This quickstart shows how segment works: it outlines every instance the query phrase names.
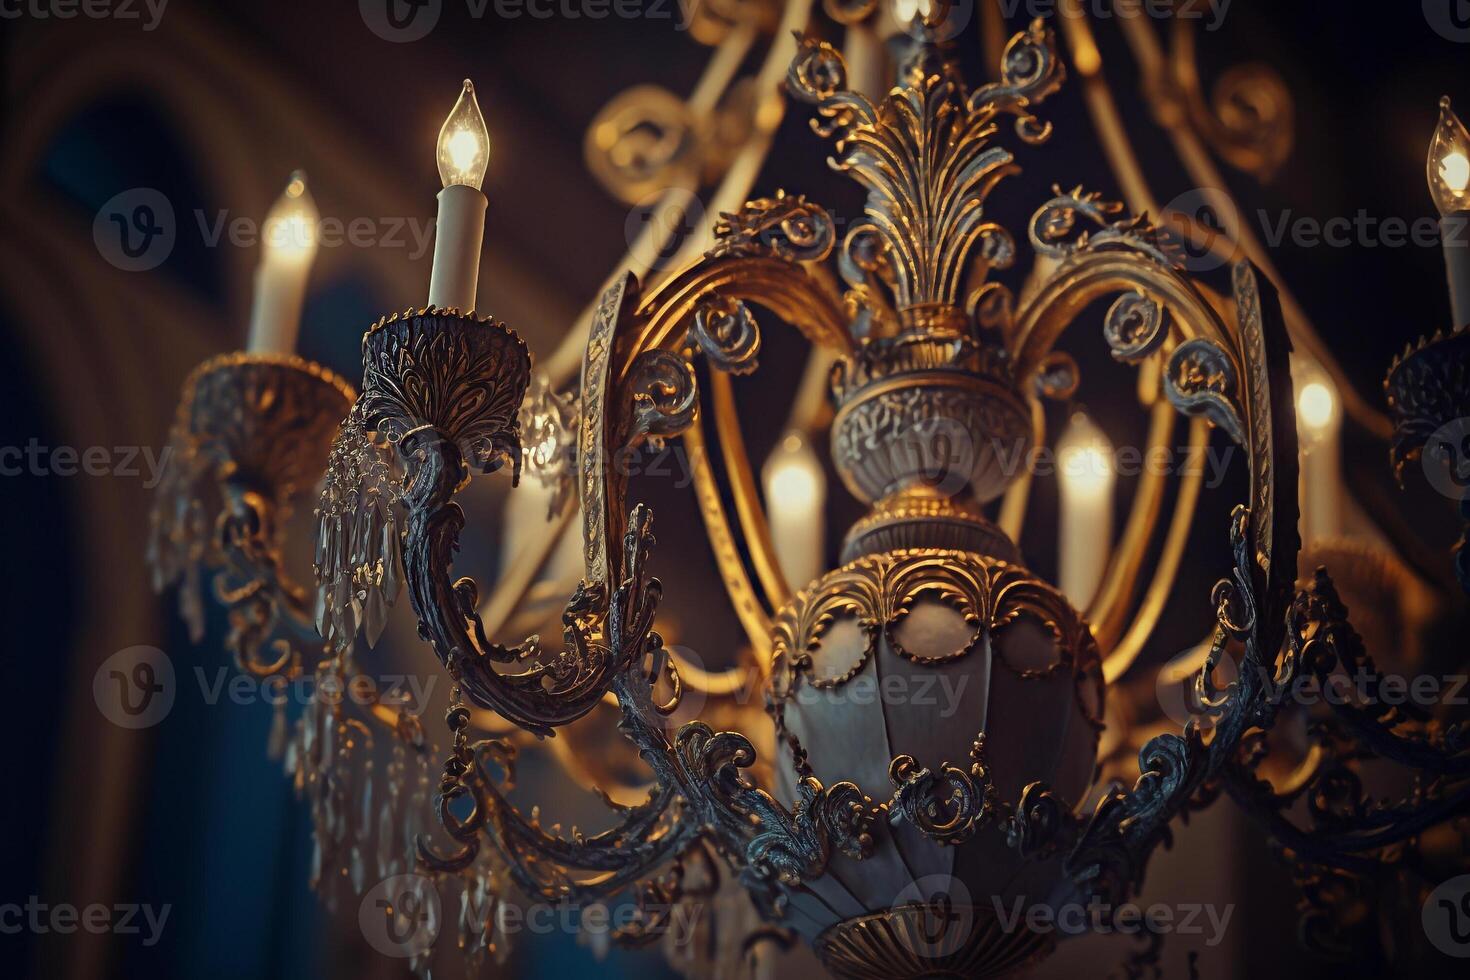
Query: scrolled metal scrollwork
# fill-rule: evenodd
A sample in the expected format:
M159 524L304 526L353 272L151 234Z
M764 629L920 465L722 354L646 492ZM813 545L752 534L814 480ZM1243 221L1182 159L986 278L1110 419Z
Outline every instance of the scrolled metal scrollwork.
M1140 251L1163 268L1177 271L1182 268L1179 247L1151 223L1146 216L1126 216L1120 219L1113 217L1122 212L1122 203L1103 199L1098 192L1084 192L1080 186L1064 192L1059 186L1053 186L1053 196L1035 212L1029 225L1028 238L1037 253L1053 259L1063 260L1088 250L1097 251L1120 247Z
M1006 820L1005 826L1008 845L1024 857L1046 857L1072 847L1081 823L1072 806L1042 782L1033 782L1024 788L1020 799Z
M891 760L889 778L897 789L887 807L890 823L905 819L927 837L943 845L961 845L999 815L1001 809L996 800L997 792L984 761L984 734L977 738L971 751L971 764L966 770L946 763L936 771L920 766L912 756L901 755Z
M1127 362L1134 362L1150 356L1162 346L1168 335L1166 319L1162 304L1140 291L1121 295L1106 312L1104 324L1104 337L1116 359Z
M774 197L755 199L744 204L738 211L722 213L714 228L716 243L707 257L769 255L792 261L819 262L828 256L835 240L835 226L828 211L800 195L792 196L779 189Z
M699 302L690 329L690 337L715 369L734 374L747 374L756 370L761 338L758 323L745 302L711 293Z
M642 439L662 440L678 435L687 429L694 419L698 408L697 381L693 366L681 352L660 349L643 352L634 363L629 387L631 392L631 412L629 429L625 437L625 445L632 446Z
M670 739L664 707L653 702L650 665L663 655L662 640L651 626L662 588L646 571L653 540L651 514L640 504L628 518L620 581L609 598L605 620L595 621L567 613L568 642L587 649L597 636L616 672L608 684L623 710L619 728L655 773L655 789L641 806L614 808L619 820L613 829L589 836L574 829L568 838L521 814L505 797L514 776L514 752L508 744L494 740L470 742L468 707L458 702L446 717L455 738L453 753L445 765L438 806L440 821L458 848L444 855L424 839L419 844L419 860L431 871L453 873L472 865L487 841L503 859L514 881L529 894L548 900L590 901L621 892L708 844L740 871L742 880L771 915L779 916L785 900L782 889L822 875L833 848L860 859L871 850L874 807L851 782L826 787L812 778L803 784L795 807L790 812L741 774L757 760L748 738L691 721ZM468 811L454 806L460 799L471 802Z
M1228 433L1235 442L1245 442L1244 423L1235 405L1238 394L1238 380L1233 359L1219 344L1206 338L1196 338L1182 344L1170 355L1165 372L1165 393L1181 413L1203 415Z

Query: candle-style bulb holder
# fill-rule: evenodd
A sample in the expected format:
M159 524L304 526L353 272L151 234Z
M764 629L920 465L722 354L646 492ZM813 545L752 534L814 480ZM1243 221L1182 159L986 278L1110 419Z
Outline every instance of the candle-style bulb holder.
M171 434L168 465L152 506L149 557L157 589L181 582L180 608L196 642L203 634L202 574L215 571L214 592L230 611L232 645L241 668L259 675L274 673L286 665L258 661L258 651L280 625L291 628L297 639L315 646L305 590L286 577L282 553L283 527L294 505L311 490L330 447L336 425L356 397L350 385L330 370L292 354L235 352L213 358L198 366L185 381Z
M1470 531L1470 329L1462 325L1458 329L1440 332L1409 346L1392 364L1384 384L1395 430L1390 453L1395 473L1402 486L1407 465L1422 460L1432 485L1458 500L1462 517ZM1470 550L1463 535L1455 548L1455 569L1461 586L1470 594Z
M1440 227L1451 306L1452 326L1459 327L1470 322L1470 135L1453 110L1448 96L1441 98L1439 120L1431 141L1426 161L1426 175L1431 195L1440 214Z

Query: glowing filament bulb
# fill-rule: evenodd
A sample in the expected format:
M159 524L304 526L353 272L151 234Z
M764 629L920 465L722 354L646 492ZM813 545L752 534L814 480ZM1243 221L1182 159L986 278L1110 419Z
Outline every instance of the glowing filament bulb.
M481 189L488 166L489 135L477 101L472 83L466 78L461 93L453 109L442 126L437 142L437 164L443 186L463 185Z
M1448 96L1441 99L1439 120L1429 150L1426 167L1429 186L1437 208L1442 216L1470 210L1470 164L1470 135L1452 109Z

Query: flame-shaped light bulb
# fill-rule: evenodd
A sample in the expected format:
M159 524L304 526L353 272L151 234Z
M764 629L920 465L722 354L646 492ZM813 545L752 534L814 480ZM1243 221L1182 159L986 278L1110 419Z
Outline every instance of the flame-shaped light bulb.
M1452 108L1449 97L1445 96L1440 101L1440 111L1438 123L1430 145L1426 166L1429 187L1437 208L1442 216L1470 210L1470 135Z
M489 158L489 134L471 82L466 78L459 98L440 130L437 145L437 165L443 186L462 185L481 189L487 171Z

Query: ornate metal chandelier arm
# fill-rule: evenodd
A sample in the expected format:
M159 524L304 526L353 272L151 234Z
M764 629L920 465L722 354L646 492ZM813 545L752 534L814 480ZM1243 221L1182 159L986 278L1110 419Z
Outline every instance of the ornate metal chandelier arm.
M715 426L725 472L731 484L738 520L764 593L768 609L779 609L790 599L791 589L776 557L769 526L756 486L754 466L745 448L732 385L727 375L715 372L710 378L711 395Z
M446 718L455 735L455 752L445 767L438 812L447 832L461 847L445 857L420 840L420 857L427 868L451 873L468 867L477 857L482 833L500 850L521 886L540 898L590 900L614 894L681 857L704 837L738 867L770 908L780 907L779 885L800 883L822 873L833 845L856 857L867 853L872 812L869 801L849 782L826 789L813 779L803 785L797 810L790 813L739 774L756 760L750 741L735 732L716 733L702 723L687 724L671 743L663 720L678 704L656 705L652 698L652 674L665 668L661 640L651 627L661 588L645 568L652 545L651 516L641 505L628 517L619 585L610 594L603 628L608 661L619 665L611 684L623 713L620 728L655 774L657 788L640 807L622 808L619 826L590 838L574 833L571 840L543 831L535 819L527 820L504 798L486 764L499 766L508 785L513 778L513 751L505 742L468 743L469 709L457 703ZM468 796L473 805L467 816L457 816L451 804Z
M666 439L686 432L694 420L698 403L695 376L688 356L701 352L717 370L739 373L754 369L761 336L746 301L757 302L803 332L812 342L846 350L851 344L838 300L802 264L826 258L835 235L830 215L804 198L779 195L750 202L738 212L722 216L714 250L640 300L637 279L629 273L605 293L598 307L582 373L582 412L578 442L578 477L584 517L584 541L588 583L609 583L608 545L622 536L627 478L624 468L606 465L649 439ZM734 549L717 549L727 588L747 582ZM731 596L737 608L756 608L754 592L735 588Z
M1094 636L1106 655L1116 644L1123 631L1128 610L1136 592L1143 561L1143 543L1150 539L1161 515L1168 476L1161 468L1151 468L1143 474L1131 505L1128 521L1096 593L1086 607L1086 619L1092 626ZM1148 452L1156 451L1154 447L1169 447L1180 416L1165 399L1157 398L1150 412L1150 423L1147 438Z
M1232 758L1238 742L1248 728L1269 722L1271 682L1278 677L1275 649L1260 642L1271 634L1265 597L1256 593L1256 580L1260 573L1250 545L1252 515L1243 507L1236 507L1231 532L1236 558L1234 582L1222 581L1216 588L1219 624L1215 647L1195 683L1202 703L1213 706L1221 713L1207 743L1197 724L1189 724L1182 735L1166 734L1153 738L1139 754L1140 777L1130 791L1114 791L1101 800L1066 857L1066 869L1081 889L1108 902L1121 901L1138 888L1153 848L1171 838L1168 824ZM1244 640L1246 651L1238 679L1220 696L1209 680L1222 654L1226 635Z
M1232 761L1220 778L1231 799L1265 830L1274 843L1289 850L1293 861L1301 865L1333 867L1356 874L1371 874L1393 859L1384 852L1441 824L1461 817L1470 803L1470 784L1461 779L1417 789L1395 805L1369 799L1355 775L1345 767L1327 766L1315 774L1305 788L1311 791L1309 811L1314 825L1308 831L1285 816L1298 794L1279 793L1253 772L1263 752L1243 762Z
M697 838L697 829L679 817L676 794L671 787L659 787L643 804L622 810L619 825L588 838L573 827L571 840L543 829L537 818L527 819L503 794L489 768L498 766L508 789L514 778L514 748L502 740L468 743L461 737L468 724L464 705L455 705L447 718L456 735L456 752L447 763L436 807L441 823L461 848L448 856L439 855L425 838L417 844L421 863L430 871L451 873L465 869L477 858L482 840L488 840L505 862L517 884L537 901L593 901L618 893L687 849ZM449 807L464 796L472 801L471 811L458 818Z
M761 600L741 558L738 543L724 505L710 459L702 419L696 419L681 438L688 453L693 485L708 539L733 608L750 643L755 651L759 669L763 674L769 671L771 618L771 606Z
M792 35L803 30L808 23L813 0L792 0L786 3L764 62L755 77L754 88L757 100L769 93L753 112L754 131L729 166L721 182L710 198L712 212L738 208L748 197L769 152L773 138L786 111L778 85L797 47ZM553 383L559 384L574 376L584 358L600 301L600 295L579 316L555 351L545 360L545 367ZM677 222L650 222L620 261L611 266L616 271L604 282L604 292L617 286L628 270L639 266L639 256L663 253ZM706 243L693 236L680 250L670 267L677 270L696 260ZM674 184L654 207L658 214L671 195L693 195L696 188Z
M1303 669L1311 673L1325 692L1335 690L1334 677L1345 677L1364 704L1353 698L1333 696L1326 699L1340 724L1350 736L1374 754L1415 770L1450 777L1470 776L1470 734L1460 724L1443 731L1421 706L1384 703L1380 696L1384 679L1366 650L1361 637L1352 626L1335 587L1325 569L1318 569L1309 591L1300 594L1293 608L1290 638L1299 644ZM1344 674L1333 674L1340 667Z
M649 696L648 680L632 670L620 675L616 687L625 718L619 725L664 786L676 786L688 813L686 818L696 821L714 845L741 873L741 879L767 914L779 916L786 901L781 886L795 886L823 875L834 847L856 860L869 856L874 841L869 832L876 810L855 784L843 781L827 788L811 776L801 782L795 809L789 812L766 792L751 784L740 772L756 762L756 752L747 737L735 732L716 732L701 722L684 724L671 744Z
M226 642L240 671L258 679L277 676L292 678L300 675L304 660L314 663L325 649L305 604L304 591L286 579L272 533L275 521L272 504L254 492L235 493L228 510L220 514L216 532L224 565L214 576L214 594L225 608L230 627ZM276 654L273 660L260 659L261 649L268 642ZM311 652L303 657L303 648Z
M1229 796L1272 840L1289 849L1302 860L1309 863L1327 865L1357 874L1373 873L1380 863L1370 857L1359 856L1356 850L1315 831L1309 832L1300 829L1283 815L1271 796L1268 786L1246 773L1239 773L1233 765L1228 767L1222 781Z
M1203 467L1198 467L1182 477L1171 520L1148 587L1134 620L1112 648L1104 648L1104 680L1111 683L1124 676L1144 649L1168 602L1185 550L1204 478ZM1191 451L1201 451L1209 445L1211 431L1205 419L1196 418L1190 421L1189 446Z
M604 649L586 643L579 630L594 605L581 589L568 606L569 651L548 662L536 660L540 650L534 637L519 647L507 648L488 641L476 611L478 595L471 580L451 581L452 560L465 517L452 498L473 471L492 472L508 460L519 470L520 450L517 414L529 380L529 356L522 341L500 323L431 308L384 318L365 335L363 393L343 428L323 502L319 576L335 591L337 583L350 583L341 594L352 600L357 589L377 589L382 570L399 566L399 541L391 513L380 537L377 496L398 495L407 514L401 561L422 635L476 705L493 709L533 734L544 735L588 712L606 692L614 667ZM404 472L400 481L379 474L374 484L359 488L357 474L373 469L377 447L362 431L370 431L394 450ZM536 661L521 673L500 673L494 665Z
M1240 739L1251 726L1268 727L1277 707L1273 695L1295 675L1296 657L1290 652L1281 657L1297 554L1296 447L1288 357L1289 343L1273 294L1246 262L1233 268L1238 324L1228 332L1207 304L1194 304L1195 323L1182 316L1178 326L1191 338L1172 354L1168 368L1170 397L1180 409L1232 428L1251 456L1251 508L1237 507L1230 530L1235 556L1233 579L1220 582L1214 591L1218 624L1215 645L1195 681L1199 701L1220 714L1208 740L1193 722L1181 735L1165 734L1152 739L1139 755L1140 778L1131 791L1110 793L1099 804L1065 862L1078 885L1116 901L1137 887L1151 850L1169 835L1168 824L1233 756ZM1125 331L1110 315L1109 341L1116 351L1141 357L1162 331L1162 316L1146 319L1142 336ZM1239 679L1222 692L1211 681L1228 636L1244 643ZM1095 251L1092 260L1075 253L1079 269L1094 264L1115 276L1111 246L1123 243L1101 233L1075 252ZM1196 296L1173 270L1159 269L1156 260L1148 277L1153 295ZM1098 282L1085 275L1074 281L1067 262L1056 278L1073 283L1083 296ZM1251 365L1251 375L1238 384L1231 372L1236 362ZM1023 348L1034 335L1030 327L1019 335ZM1070 226L1060 221L1036 227L1067 230Z
M1072 48L1074 63L1082 77L1089 112L1111 167L1134 213L1161 214L1131 143L1101 66L1101 57L1085 12L1078 7L1071 15L1060 17L1063 34ZM1318 334L1310 318L1284 283L1281 287L1281 303L1293 337L1329 373L1342 396L1345 411L1367 431L1384 440L1393 434L1388 419L1358 392ZM1155 101L1154 114L1170 137L1195 186L1224 192L1225 184L1192 126L1196 121L1188 113ZM1152 26L1134 18L1121 18L1120 25L1145 76L1144 94L1151 99L1174 97L1169 91L1178 85L1177 80L1152 82L1147 74L1162 75L1167 65ZM1223 260L1236 261L1242 253L1278 285L1282 279L1264 248L1249 228L1238 221L1222 235L1217 228L1209 236L1211 253ZM1192 58L1192 48L1179 48L1177 38L1174 58ZM1290 111L1275 114L1272 123L1289 125ZM1235 76L1241 91L1255 90L1244 75ZM1176 31L1191 31L1193 26L1176 18ZM1170 219L1189 223L1191 215L1169 215Z

